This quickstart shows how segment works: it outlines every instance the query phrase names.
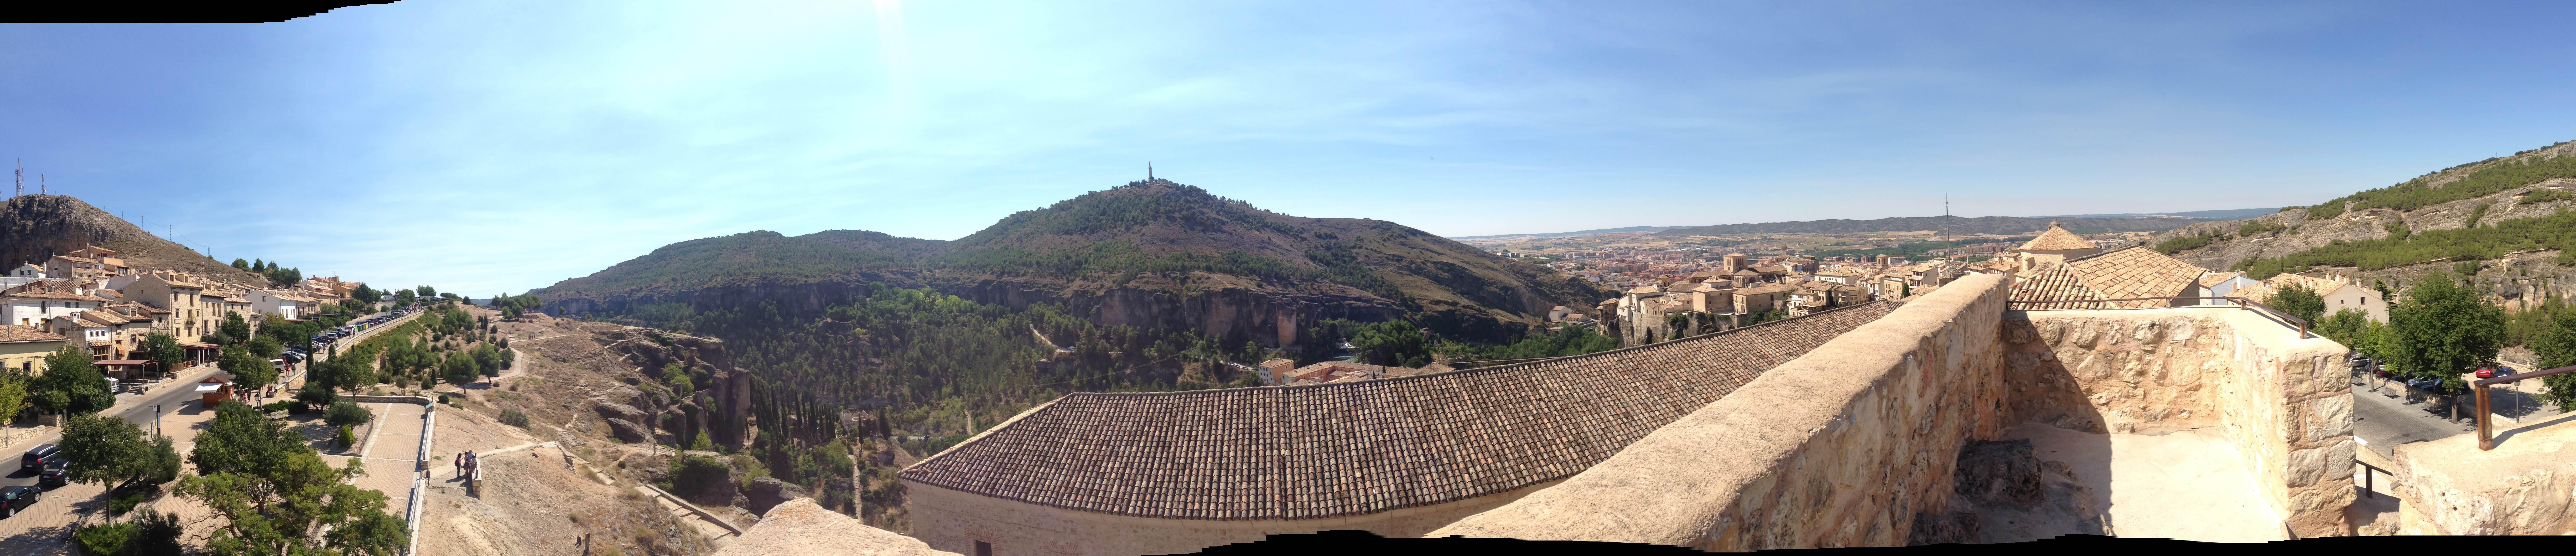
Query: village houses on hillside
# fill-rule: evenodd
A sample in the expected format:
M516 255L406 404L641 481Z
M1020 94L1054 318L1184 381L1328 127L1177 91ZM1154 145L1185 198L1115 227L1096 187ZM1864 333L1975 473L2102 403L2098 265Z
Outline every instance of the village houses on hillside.
M200 339L215 332L228 315L239 315L256 330L270 316L297 322L348 300L363 283L342 281L336 277L317 277L284 287L259 288L221 283L194 273L171 270L141 271L125 264L114 249L90 246L42 262L22 264L0 281L0 367L41 375L43 358L65 346L82 348L115 377L150 371L139 352L148 334L161 333L177 338L190 361L212 361L217 347Z
M2262 301L2290 283L2301 285L2326 297L2328 313L2344 308L2360 309L2378 322L2386 319L2386 299L2346 277L2323 278L2289 274L2258 281L2237 272L2211 272L2144 246L2089 240L2052 222L2046 230L2018 246L1961 251L1964 260L1940 256L1922 262L1893 257L1841 257L1751 256L1738 252L1715 257L1713 267L1693 267L1677 258L1629 253L1634 259L1609 258L1615 253L1596 253L1590 270L1610 270L1635 280L1616 297L1598 302L1589 319L1550 319L1553 326L1585 326L1619 337L1624 345L1637 345L1713 333L1760 322L1795 317L1876 300L1903 300L1927 294L1962 276L2000 273L2013 285L2014 302L2034 308L2129 307L2233 303L2229 301L2169 298L2236 297ZM1620 260L1656 261L1619 265ZM2157 298L2133 301L2102 300Z

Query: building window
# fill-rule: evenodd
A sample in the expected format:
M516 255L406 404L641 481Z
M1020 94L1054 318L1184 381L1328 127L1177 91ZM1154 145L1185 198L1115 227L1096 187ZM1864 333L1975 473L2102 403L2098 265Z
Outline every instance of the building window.
M974 542L975 556L992 556L992 548L989 542L979 540Z

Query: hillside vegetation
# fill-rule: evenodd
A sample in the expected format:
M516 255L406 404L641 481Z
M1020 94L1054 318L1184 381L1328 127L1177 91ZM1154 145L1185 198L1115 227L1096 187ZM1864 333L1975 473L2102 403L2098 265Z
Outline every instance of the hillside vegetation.
M2310 207L2307 218L2311 220L2330 219L2350 210L2383 208L2401 211L2412 211L2437 204L2481 197L2554 179L2576 178L2576 157L2551 155L2548 151L2576 142L2561 142L2548 147L2517 152L2513 156L2492 158L2447 169L2382 188L2367 190Z
M2576 247L2576 218L2566 211L2574 196L2549 184L2576 178L2576 144L2559 144L2451 168L2385 188L2365 191L2308 208L2298 221L2250 220L2235 229L2240 237L2296 237L2305 228L2323 225L2351 226L2364 221L2378 224L2373 237L2342 237L2291 252L2238 260L2227 266L2260 277L2321 267L2350 267L2364 272L2441 262L2460 264L2460 269L2474 274L2477 262L2500 259L2518 253L2555 250L2557 265L2576 266L2568 247ZM2168 238L2158 248L2175 247L2174 252L2227 242L2232 237L2215 230Z

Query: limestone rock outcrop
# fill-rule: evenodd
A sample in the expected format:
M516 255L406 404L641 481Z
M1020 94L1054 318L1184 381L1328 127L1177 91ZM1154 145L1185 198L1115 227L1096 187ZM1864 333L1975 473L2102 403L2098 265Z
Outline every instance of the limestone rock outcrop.
M620 418L609 418L604 421L609 425L613 435L623 441L631 443L644 442L652 438L648 430L637 423Z
M760 477L752 480L743 493L747 498L748 505L744 507L755 513L765 514L778 505L789 500L804 498L810 495L802 487L784 482L772 477Z

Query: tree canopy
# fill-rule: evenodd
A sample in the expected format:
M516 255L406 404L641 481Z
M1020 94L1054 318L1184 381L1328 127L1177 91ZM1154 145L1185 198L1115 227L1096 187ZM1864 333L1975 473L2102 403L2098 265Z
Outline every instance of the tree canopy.
M2446 389L2456 390L2466 385L2458 375L2478 364L2494 360L2505 338L2505 321L2502 309L2487 303L2479 293L2461 285L2456 276L2437 276L2419 281L2390 312L2391 345L2385 358L2392 369L2410 376L2442 379Z
M383 493L349 484L348 480L366 473L358 460L352 459L344 467L333 468L306 445L303 437L245 405L229 402L220 407L188 458L198 466L198 475L182 479L175 492L203 503L226 520L206 541L209 552L227 555L343 555L393 556L403 549L409 537L401 520L386 513L388 497Z

